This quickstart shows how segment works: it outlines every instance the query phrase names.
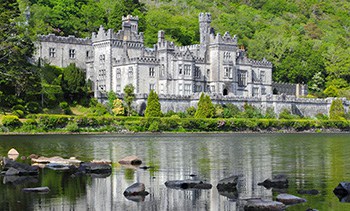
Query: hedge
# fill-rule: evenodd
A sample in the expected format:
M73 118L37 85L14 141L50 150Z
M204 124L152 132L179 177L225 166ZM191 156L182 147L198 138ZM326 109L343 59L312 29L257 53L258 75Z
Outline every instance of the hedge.
M57 130L62 131L68 129L68 131L118 131L121 129L126 129L130 131L141 132L173 131L178 132L211 132L250 131L259 131L263 130L272 131L286 130L295 131L300 131L324 129L338 129L342 131L350 131L350 121L344 120L333 120L287 119L250 119L238 118L220 119L204 118L200 119L194 118L180 118L176 116L170 117L154 117L150 118L138 117L107 117L103 116L99 117L93 116L50 115L36 115L36 119L28 120L23 127L31 125L38 127L37 131L53 131ZM14 128L22 125L16 116L5 116L3 119L3 126Z

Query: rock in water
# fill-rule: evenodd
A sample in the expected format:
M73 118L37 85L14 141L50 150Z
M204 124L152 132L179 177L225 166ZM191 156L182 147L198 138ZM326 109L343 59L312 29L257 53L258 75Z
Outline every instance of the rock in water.
M3 162L4 166L3 170L7 172L8 170L11 171L7 173L13 176L16 171L18 173L16 174L20 176L25 175L37 175L38 173L38 168L36 167L34 167L24 163L20 163L7 158L3 158ZM10 170L12 167L13 169Z
M239 176L235 175L228 177L223 179L218 182L217 186L216 186L220 195L227 197L231 199L236 199L238 198L237 183L238 185Z
M47 187L36 187L34 188L23 188L22 191L25 192L35 192L46 193L50 191L51 190Z
M126 157L125 157L117 162L121 163L119 164L128 165L141 165L142 163L141 159L140 159L136 156L128 156Z
M260 199L249 199L245 205L244 208L245 211L281 211L286 209L286 207L283 203L274 201L267 201Z
M165 184L166 187L176 189L211 189L212 187L212 185L199 180L174 180L172 181L166 181Z
M147 195L150 194L146 191L145 190L145 185L142 183L134 183L134 184L130 186L124 191L123 195L126 196L130 196L143 195Z
M342 196L349 195L350 193L350 183L348 182L340 182L337 187L333 190L333 193L338 196Z
M315 195L319 194L319 191L315 189L310 189L312 190L299 190L298 193L300 194L304 194Z
M19 154L17 150L13 148L9 150L8 153L8 158L13 159L11 160L16 160L18 158Z
M236 187L238 182L239 176L235 175L228 177L223 179L218 182L217 189L220 191L230 191L228 192L236 191L237 188Z
M277 201L281 202L286 205L290 205L295 204L302 203L306 202L306 199L301 198L290 194L279 194L276 198Z
M288 180L286 175L280 174L281 175L276 175L271 179L267 179L263 182L262 183L258 183L258 185L261 185L267 188L282 188L287 188L288 186Z
M8 151L8 155L19 155L18 151L16 149L12 148Z

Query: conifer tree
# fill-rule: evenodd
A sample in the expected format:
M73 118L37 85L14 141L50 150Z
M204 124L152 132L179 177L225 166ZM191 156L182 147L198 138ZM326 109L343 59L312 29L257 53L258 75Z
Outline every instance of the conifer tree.
M198 105L198 106L197 110L195 114L195 118L210 118L214 116L214 113L215 109L209 96L202 93L199 100Z
M334 99L332 103L330 108L329 115L330 119L333 120L340 120L345 118L345 112L343 104L341 100L339 99Z
M158 96L156 92L152 90L151 91L148 97L147 102L147 106L145 112L145 117L160 117L162 114L161 109L161 105L160 105Z

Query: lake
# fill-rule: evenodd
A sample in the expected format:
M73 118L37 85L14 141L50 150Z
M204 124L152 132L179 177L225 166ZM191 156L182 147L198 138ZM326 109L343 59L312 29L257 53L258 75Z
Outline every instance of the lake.
M274 199L278 193L274 190L265 188L256 184L277 174L286 174L289 179L288 193L297 195L307 199L307 203L291 206L286 210L305 210L310 207L319 210L350 210L350 203L342 203L332 192L340 181L350 181L350 134L212 134L201 133L199 134L145 134L121 135L117 134L95 135L34 135L0 136L0 156L6 156L9 149L14 148L23 156L28 156L32 153L48 157L57 156L68 158L73 156L83 161L90 161L94 159L107 159L112 161L112 174L105 178L99 178L95 176L73 176L47 169L41 169L39 176L14 183L1 176L0 193L0 210L155 210L221 210L228 211L242 209L242 200L250 198ZM164 184L167 180L192 179L191 174L204 181L211 183L213 187L209 190L180 190L167 188ZM232 175L241 175L236 199L220 195L216 187L218 181ZM124 197L123 193L126 188L136 182L144 183L149 193L142 202L135 202ZM155 167L146 170L129 168L119 165L118 160L129 155L136 155L143 160L143 165ZM38 187L47 185L51 190L48 194L25 193L20 190L25 187ZM317 195L299 195L297 190L315 189L321 192Z

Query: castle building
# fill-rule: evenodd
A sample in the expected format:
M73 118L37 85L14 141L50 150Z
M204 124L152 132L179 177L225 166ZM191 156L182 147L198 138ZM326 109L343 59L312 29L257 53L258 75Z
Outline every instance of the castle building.
M86 77L93 82L95 97L102 98L106 97L106 92L113 91L121 94L126 85L131 84L135 87L135 94L147 94L153 89L159 94L187 96L197 92L204 92L222 95L251 97L272 94L272 64L264 59L260 62L247 58L245 51L237 46L237 36L232 36L227 32L223 35L215 33L211 25L212 19L210 13L201 13L199 16L200 44L187 46L177 46L172 42L166 40L164 31L158 31L158 42L151 48L144 46L144 34L138 31L138 17L128 16L122 18L122 29L115 33L112 29L105 30L102 25L97 33L92 33L92 37L83 39L71 36L67 37L56 36L52 34L39 36L39 45L36 57L40 58L53 65L64 67L72 63L86 70Z

